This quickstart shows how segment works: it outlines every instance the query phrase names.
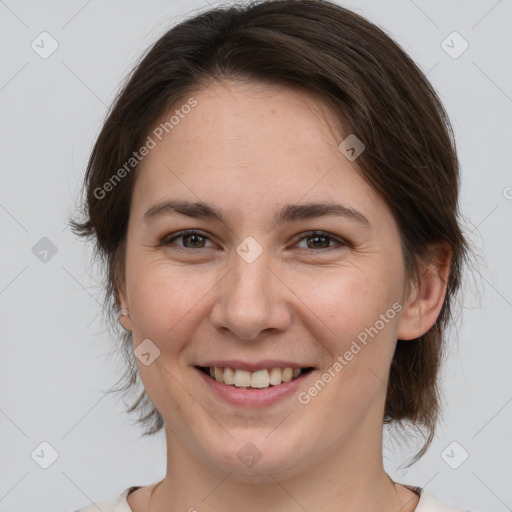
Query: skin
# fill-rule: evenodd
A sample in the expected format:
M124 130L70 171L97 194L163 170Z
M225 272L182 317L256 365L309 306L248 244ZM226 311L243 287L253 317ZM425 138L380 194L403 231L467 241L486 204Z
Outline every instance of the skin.
M137 359L139 373L148 395L166 422L167 472L162 482L134 491L127 499L132 511L185 511L193 507L201 512L234 510L278 512L360 510L380 512L409 512L415 510L419 497L409 489L392 481L382 466L382 422L389 369L397 339L413 339L425 333L435 322L444 300L449 254L440 273L426 267L419 285L408 286L397 225L384 199L359 176L353 164L337 149L341 140L328 128L328 111L318 98L288 88L217 80L193 96L199 104L146 156L139 167L130 208L124 279L118 286L121 306L129 310L131 316L119 318L124 328L133 331L134 348L147 337L160 349L160 355L147 367ZM293 396L263 409L238 408L214 396L193 366L214 358L239 358L251 361L267 358L285 359L317 367L304 389L311 386L351 345L352 341L398 301L403 309L305 406ZM284 204L333 201L362 212L371 226L346 218L329 216L274 226L272 215ZM222 210L227 222L169 214L146 221L143 214L156 203L169 198L207 202ZM236 247L250 235L264 251L250 264L237 254ZM263 456L252 468L246 467L235 455L248 442L255 444ZM165 246L161 241L184 229L200 230L199 239L180 238ZM314 235L304 238L311 229L324 231L331 236L316 243ZM335 243L338 239L350 241L350 246Z

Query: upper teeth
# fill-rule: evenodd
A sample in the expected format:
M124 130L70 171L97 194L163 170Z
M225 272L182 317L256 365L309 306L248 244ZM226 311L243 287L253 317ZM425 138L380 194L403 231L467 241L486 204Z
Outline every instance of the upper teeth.
M229 385L240 387L266 388L270 385L278 385L284 382L288 382L297 377L301 374L302 368L297 368L293 369L289 367L285 368L273 368L269 370L264 369L253 372L241 369L238 369L214 367L209 369L210 376L219 382Z

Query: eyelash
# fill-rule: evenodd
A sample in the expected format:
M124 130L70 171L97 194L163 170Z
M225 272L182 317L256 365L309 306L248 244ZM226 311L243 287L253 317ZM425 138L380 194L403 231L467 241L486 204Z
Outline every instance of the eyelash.
M352 247L352 245L347 241L323 231L315 231L317 230L304 233L297 243L304 239L316 236L328 239L335 242L342 247ZM164 246L169 246L176 240L184 237L188 235L198 235L202 238L211 241L209 237L196 230L185 230L172 234L172 238L167 237L162 240L161 245ZM195 249L185 247L177 246L178 250L192 251ZM321 251L329 251L337 248L335 247L329 247L325 248L321 248ZM306 248L300 250L319 252L315 249ZM196 248L199 249L206 249L207 247L202 248Z

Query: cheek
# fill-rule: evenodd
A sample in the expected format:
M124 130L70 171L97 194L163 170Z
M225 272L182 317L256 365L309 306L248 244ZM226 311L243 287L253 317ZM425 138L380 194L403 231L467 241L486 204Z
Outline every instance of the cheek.
M326 335L343 340L354 337L366 327L374 324L392 305L400 296L399 282L393 274L391 270L385 274L380 273L378 267L372 268L368 265L364 267L340 268L324 274L304 275L294 281L294 291L300 299L304 311L311 310L309 317L318 324L323 324Z
M170 266L168 262L152 261L148 257L143 261L142 256L139 260L133 257L131 269L127 265L127 274L131 276L127 284L130 306L132 310L132 325L135 339L149 338L166 351L173 348L179 349L178 340L186 340L193 336L193 332L202 316L206 315L207 297L205 297L218 281L218 276L211 272L202 271L198 268L191 270L184 267Z
M328 384L325 403L329 405L335 403L340 406L339 413L341 419L347 410L353 411L353 421L360 417L373 401L381 398L386 388L387 378L396 343L396 334L398 315L400 308L398 288L391 275L386 277L378 272L372 273L366 267L365 272L346 273L337 279L327 279L312 289L306 301L314 311L309 316L314 326L310 328L318 342L329 352L321 375L332 380L333 384ZM330 411L324 420L329 421Z
M401 294L400 295L401 277L399 265L392 266L376 260L370 264L369 258L363 265L337 269L328 276L318 279L307 277L295 282L301 287L297 293L311 309L309 315L304 314L302 318L310 318L311 324L309 328L316 338L327 350L329 355L325 363L325 372L330 371L336 375L336 384L331 389L336 401L341 401L351 407L360 407L378 392L385 381L396 343L396 334ZM331 367L338 357L342 357L341 366L337 369Z
M168 271L164 272L163 266L150 261L134 258L127 265L127 273L130 277L127 283L128 292L134 331L137 330L150 339L161 337L164 328L169 331L175 321L183 316L181 310L188 302L192 291L190 286L183 286L182 281L170 279ZM172 311L172 319L170 316Z

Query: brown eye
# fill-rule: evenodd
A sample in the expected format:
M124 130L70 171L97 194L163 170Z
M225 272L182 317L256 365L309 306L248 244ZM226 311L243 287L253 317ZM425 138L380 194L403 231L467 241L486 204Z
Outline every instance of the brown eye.
M211 242L210 238L197 231L188 230L174 234L170 237L165 238L162 242L163 246L169 247L174 245L178 249L198 249L209 248L205 245L207 241ZM319 231L313 231L303 235L299 242L307 239L306 246L300 249L312 250L318 252L323 249L326 250L334 249L338 246L345 247L350 247L349 242L325 232ZM179 244L174 242L181 239Z
M307 246L306 249L330 249L334 246L329 245L332 241L335 245L348 247L350 245L345 241L328 233L320 231L314 231L304 235L299 241L311 239L311 242L306 242Z
M181 239L184 245L179 244L178 247L180 248L193 249L204 248L205 241L210 239L209 238L196 231L183 231L170 238L165 239L162 244L166 246L173 245L174 241Z

